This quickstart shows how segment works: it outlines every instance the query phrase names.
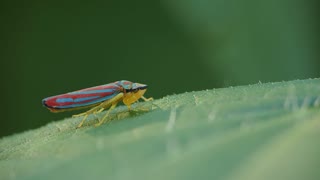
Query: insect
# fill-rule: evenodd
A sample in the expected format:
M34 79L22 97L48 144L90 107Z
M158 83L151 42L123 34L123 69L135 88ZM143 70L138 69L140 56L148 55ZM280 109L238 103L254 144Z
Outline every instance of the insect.
M131 104L137 101L141 98L145 101L153 100L153 98L146 98L143 96L147 89L147 85L138 83L134 83L126 80L116 81L116 82L103 85L97 86L63 94L50 97L46 98L42 100L43 105L48 108L52 112L60 112L69 111L91 107L92 108L82 114L72 115L75 117L83 116L82 120L76 128L80 128L90 114L95 114L101 112L107 108L110 108L107 112L99 121L95 126L99 126L104 123L110 112L115 108L117 104L121 101L127 106L130 111L131 107Z

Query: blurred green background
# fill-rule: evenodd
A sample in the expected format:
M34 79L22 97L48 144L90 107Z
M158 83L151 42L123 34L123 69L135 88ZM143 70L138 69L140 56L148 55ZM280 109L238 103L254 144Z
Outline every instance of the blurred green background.
M84 88L108 83L124 79L150 85L146 97L160 98L167 95L189 91L265 82L320 77L318 7L316 1L294 0L274 0L266 1L246 0L238 1L210 0L120 1L38 1L18 2L5 0L1 2L1 37L2 52L0 56L2 71L1 71L3 98L0 137L39 127L49 122L68 117L74 113L51 114L46 108L42 107L41 100L46 97Z

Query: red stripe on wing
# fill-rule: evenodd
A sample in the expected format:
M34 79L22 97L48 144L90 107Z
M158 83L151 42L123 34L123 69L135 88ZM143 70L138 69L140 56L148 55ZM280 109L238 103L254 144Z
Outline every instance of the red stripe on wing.
M106 84L108 85L103 85L84 89L68 93L55 96L49 97L43 100L43 104L48 107L51 108L56 108L58 109L69 108L87 106L93 104L104 101L110 97L111 98L115 95L122 91L122 88L114 84Z

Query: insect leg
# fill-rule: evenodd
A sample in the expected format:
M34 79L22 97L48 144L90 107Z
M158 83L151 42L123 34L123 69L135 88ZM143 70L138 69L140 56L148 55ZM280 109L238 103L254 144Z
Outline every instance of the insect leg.
M100 106L99 104L99 109L101 106L101 109L95 112L102 112L103 110L111 105L111 106L107 112L99 122L95 125L96 127L101 125L105 120L108 116L110 112L114 109L119 101L123 99L124 94L123 93L119 93L118 95L111 99L105 102L103 102Z
M107 112L103 117L100 121L99 119L99 121L96 125L95 123L95 127L100 126L103 122L104 124L104 122L108 116L111 111L115 108L118 102L116 102L113 104L112 105Z
M152 101L154 99L152 97L148 98L146 98L143 96L140 97L145 101Z
M145 98L144 96L141 96L142 99L147 102L148 101L152 101L155 100L151 97L149 98ZM151 104L154 105L158 108L161 108L159 106L154 103Z
M102 112L105 108L103 106L101 109L93 113L96 113L94 114Z
M72 117L78 117L86 115L86 112L83 113L72 115Z
M82 126L84 122L88 116L88 114L87 114L85 115L84 116L84 117L80 123L78 124L77 128L83 127Z
M83 124L86 119L87 119L88 115L96 112L100 112L101 109L99 109L103 103L101 103L101 104L97 106L92 108L89 110L85 112L80 114L75 115L71 116L74 117L84 116L84 117L80 123L78 124L77 128L83 127L82 126Z
M110 109L109 109L107 113L98 124L101 125L104 121L104 120L108 115L110 111L111 110L112 110L123 97L123 93L119 93L119 94L112 98L112 99L105 101L98 105L83 113L72 116L75 117L84 116L83 120L81 121L77 127L78 128L80 128L83 124L84 122L87 118L89 114L94 114L96 117L96 113L99 113L103 111L103 110L111 105L112 105Z
M93 114L96 118L97 119L99 120L99 116L98 118L97 114L98 113L102 112L105 108L103 106L100 110L93 112Z

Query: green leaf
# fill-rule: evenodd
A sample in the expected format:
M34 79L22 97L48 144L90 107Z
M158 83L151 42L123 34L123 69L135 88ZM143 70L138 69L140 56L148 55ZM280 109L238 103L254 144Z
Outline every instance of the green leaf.
M82 128L76 130L76 126L82 118L69 118L52 123L40 128L0 139L0 179L174 179L304 179L320 179L320 140L320 79L311 79L286 82L269 83L192 92L168 96L152 102L137 103L133 107L134 111L129 112L125 106L119 106L110 115L111 122L95 128L93 124L97 122L91 115ZM102 116L105 112L98 114Z

